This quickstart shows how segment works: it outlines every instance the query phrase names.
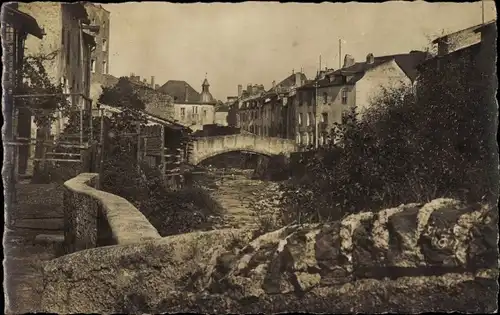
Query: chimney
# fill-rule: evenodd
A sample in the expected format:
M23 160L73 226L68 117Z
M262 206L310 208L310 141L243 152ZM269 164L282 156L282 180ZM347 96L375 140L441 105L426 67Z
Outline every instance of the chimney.
M160 88L159 84L155 84L154 89L156 90Z
M344 59L344 63L343 68L346 68L351 66L355 64L355 60L351 55L347 54L346 54Z
M147 85L147 79L144 78L143 81L144 84Z
M133 78L135 75L132 71L130 74L130 78Z
M253 87L251 87L252 94L256 94L258 91L258 85L254 84L256 85L253 85Z
M298 88L299 87L302 85L302 78L301 73L295 73L295 84Z
M185 88L185 102L188 102L188 86L186 83Z
M240 85L242 84L238 85L238 97L239 99L242 95L242 85Z
M274 79L272 82L272 88L275 89L276 83L276 82Z
M151 76L151 88L154 88L155 86L154 81L155 83L155 77L153 76Z
M247 85L247 92L250 96L252 93L252 84L250 83L248 84Z
M374 62L374 57L372 53L369 53L366 58L366 63L369 64L373 64Z

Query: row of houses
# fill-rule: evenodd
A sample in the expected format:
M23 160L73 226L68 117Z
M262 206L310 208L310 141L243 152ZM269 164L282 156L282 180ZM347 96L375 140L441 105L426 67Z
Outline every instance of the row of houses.
M347 113L354 109L360 114L367 109L384 88L395 88L402 85L418 90L419 77L424 76L429 66L436 67L438 62L445 59L453 61L461 53L472 55L479 60L480 67L489 72L494 68L494 56L490 50L494 47L495 29L495 21L471 27L435 40L438 52L437 56L433 56L427 51L411 51L407 53L382 56L367 55L365 60L357 61L350 55L345 55L343 66L339 69L324 69L319 71L314 79L308 80L304 73L293 73L278 84L273 83L272 88L266 91L262 85L249 85L243 94L241 86L238 86L238 97L230 100L228 119L229 125L238 127L244 130L261 136L285 138L295 140L301 147L320 146L328 141L329 133L335 123L346 123ZM454 45L450 44L453 38Z

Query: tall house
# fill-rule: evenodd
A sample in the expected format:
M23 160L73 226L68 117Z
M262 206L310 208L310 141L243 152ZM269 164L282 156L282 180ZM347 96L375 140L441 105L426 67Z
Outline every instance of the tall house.
M181 123L182 125L187 126L193 130L193 131L202 130L204 125L212 125L215 121L215 108L216 102L209 90L209 84L206 77L202 84L202 92L199 93L185 81L175 80L169 80L157 90L160 92L169 95L174 99L174 119Z
M92 73L99 74L108 74L109 70L109 54L110 20L110 12L106 10L100 5L88 2L84 5L92 25L96 25L99 26L99 32L95 35L96 45L96 49L92 52L91 59L91 65Z

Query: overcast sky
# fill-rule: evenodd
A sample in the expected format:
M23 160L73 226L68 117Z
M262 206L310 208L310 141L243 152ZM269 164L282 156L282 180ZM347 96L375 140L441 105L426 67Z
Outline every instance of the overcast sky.
M199 92L206 72L210 85L210 90L217 99L225 100L227 96L237 95L237 84L262 84L269 89L273 80L280 81L292 73L303 68L308 78L314 76L319 66L319 56L322 55L322 67L339 68L339 38L343 39L341 60L346 53L353 55L356 60L364 60L370 51L376 56L408 52L415 49L425 49L430 37L434 38L444 32L452 32L481 23L481 2L463 3L435 3L394 1L374 4L362 3L283 4L268 2L248 2L237 4L181 4L153 2L136 2L102 5L111 12L110 31L110 74L117 76L128 75L132 72L144 78L155 76L156 83L162 85L168 80L185 80ZM494 1L485 0L485 21L495 19L496 12Z

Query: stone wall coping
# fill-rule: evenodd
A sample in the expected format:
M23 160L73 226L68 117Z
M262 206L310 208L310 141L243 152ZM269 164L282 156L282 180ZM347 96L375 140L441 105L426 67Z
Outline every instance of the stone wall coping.
M98 201L102 209L102 213L106 219L112 232L114 240L120 245L135 244L148 240L161 238L160 234L142 213L127 200L119 196L93 188L88 184L92 180L97 179L99 175L95 173L82 173L77 176L69 180L64 183L65 188L77 194L83 194L91 197Z

